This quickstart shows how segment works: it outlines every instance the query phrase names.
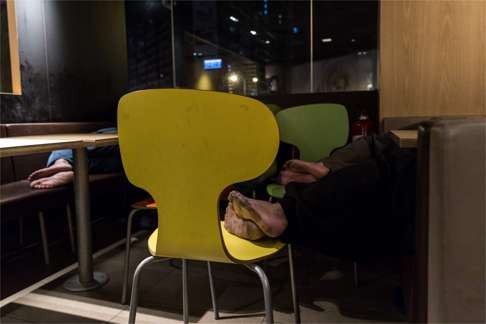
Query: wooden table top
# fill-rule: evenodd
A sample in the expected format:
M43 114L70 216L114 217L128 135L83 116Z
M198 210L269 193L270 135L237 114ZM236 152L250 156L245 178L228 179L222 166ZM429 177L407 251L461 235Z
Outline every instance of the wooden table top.
M396 142L401 148L417 148L418 132L417 130L391 130L390 133L391 133L393 138Z
M73 149L83 147L92 146L96 147L101 146L117 145L118 141L118 134L113 134L78 133L80 134L56 134L29 136L25 136L0 138L0 157L4 157L48 152L61 149Z

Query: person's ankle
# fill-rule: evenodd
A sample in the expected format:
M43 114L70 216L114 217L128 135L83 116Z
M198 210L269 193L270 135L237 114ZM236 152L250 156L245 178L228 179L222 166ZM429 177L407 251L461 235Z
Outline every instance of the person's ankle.
M67 160L61 158L61 159L56 160L53 165L58 165L59 167L59 165L68 167L72 167L71 163Z
M68 164L70 163L66 160L61 158L56 160L55 160L54 164Z

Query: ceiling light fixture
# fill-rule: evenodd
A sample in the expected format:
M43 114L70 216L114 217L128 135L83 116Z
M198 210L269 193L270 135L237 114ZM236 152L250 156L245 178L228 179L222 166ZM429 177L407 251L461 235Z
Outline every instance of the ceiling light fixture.
M265 44L269 45L267 44L270 44L270 40L266 40L265 43Z
M333 41L333 39L331 38L324 38L320 40L324 43L328 43Z
M252 80L253 83L257 83L258 82L258 78L257 77L253 77Z
M250 30L250 34L254 36L258 35L256 34L258 33L254 30Z
M233 16L230 16L229 19L234 22L239 22L239 19Z

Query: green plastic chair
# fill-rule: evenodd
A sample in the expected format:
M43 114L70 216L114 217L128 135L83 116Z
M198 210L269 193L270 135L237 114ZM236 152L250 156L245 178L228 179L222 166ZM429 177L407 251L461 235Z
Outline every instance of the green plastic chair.
M299 150L301 160L314 162L329 155L333 149L340 147L346 144L348 138L349 128L348 115L345 107L339 104L321 103L293 107L283 110L276 115L277 122L279 126L280 136L280 141L296 146ZM276 184L271 184L267 186L267 193L274 198L282 198L285 194L285 190L284 186Z

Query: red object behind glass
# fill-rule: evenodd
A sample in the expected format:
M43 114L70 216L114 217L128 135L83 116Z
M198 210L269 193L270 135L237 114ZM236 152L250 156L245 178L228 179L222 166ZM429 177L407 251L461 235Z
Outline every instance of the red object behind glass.
M374 124L369 118L367 114L363 112L360 115L358 120L352 123L351 128L351 133L352 141L354 141L362 137L368 136L373 134L375 133Z

